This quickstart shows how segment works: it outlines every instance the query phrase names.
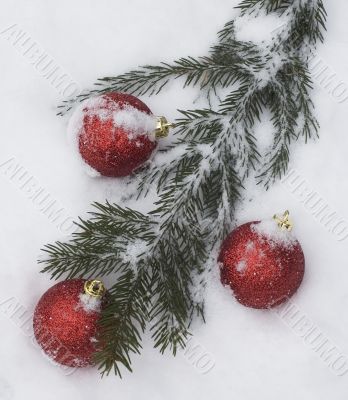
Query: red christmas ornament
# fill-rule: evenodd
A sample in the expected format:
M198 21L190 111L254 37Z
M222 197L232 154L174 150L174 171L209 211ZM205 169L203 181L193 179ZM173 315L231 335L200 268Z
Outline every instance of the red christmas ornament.
M47 355L58 363L72 367L84 367L92 364L92 355L96 352L98 343L98 329L97 324L102 309L105 305L105 297L103 297L105 290L103 284L99 281L88 281L81 279L73 279L58 283L45 292L39 301L35 309L33 321L34 333L37 341Z
M130 175L150 158L157 146L157 138L167 136L170 125L164 117L155 117L144 103L132 95L114 92L110 92L87 100L82 105L82 116L81 109L77 110L79 122L72 127L73 134L77 135L79 151L82 157L87 164L103 176L120 177Z
M289 231L291 227L287 211L282 218L275 217L276 221L251 222L240 226L230 233L223 243L219 257L221 268L221 279L222 283L230 286L239 302L246 306L261 309L273 307L282 303L295 293L302 282L305 266L304 255L300 244Z

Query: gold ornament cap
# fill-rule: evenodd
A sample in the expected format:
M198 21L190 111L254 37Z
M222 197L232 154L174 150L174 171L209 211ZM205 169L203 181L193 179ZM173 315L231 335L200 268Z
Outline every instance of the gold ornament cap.
M154 132L157 139L158 138L163 138L168 136L169 135L169 131L173 126L174 128L174 124L170 123L164 116L157 116L156 119L156 128Z
M105 294L106 290L106 289L102 281L98 280L87 280L84 285L84 290L86 294L88 294L93 297L100 298Z
M277 223L278 227L282 230L284 230L291 231L293 227L293 223L292 222L289 218L289 212L287 209L282 216L274 215L273 218Z

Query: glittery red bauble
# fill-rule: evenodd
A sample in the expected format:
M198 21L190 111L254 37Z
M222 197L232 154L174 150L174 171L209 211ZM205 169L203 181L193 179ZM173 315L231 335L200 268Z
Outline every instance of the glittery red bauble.
M129 175L148 160L157 146L156 140L148 135L145 128L143 134L139 134L135 135L124 126L115 124L112 116L114 111L121 110L126 110L130 107L152 116L151 110L144 103L134 96L126 94L114 92L110 92L96 98L97 102L101 100L97 106L95 102L92 108L88 104L83 109L83 119L82 126L78 135L78 144L80 153L85 162L94 169L104 176L117 177L121 177Z
M230 233L223 243L219 257L221 268L221 279L222 283L230 286L237 300L245 306L262 309L272 307L282 303L295 293L300 285L303 278L305 265L304 256L300 243L295 239L290 245L272 240L268 237L262 235L253 228L260 222L251 222L240 226Z
M37 341L47 355L58 363L72 367L84 367L92 364L92 356L96 351L98 332L97 324L103 304L102 301L97 309L92 307L87 308L81 300L81 295L88 296L84 291L84 286L85 280L81 279L73 279L58 283L45 292L39 301L35 309L33 321L34 333Z

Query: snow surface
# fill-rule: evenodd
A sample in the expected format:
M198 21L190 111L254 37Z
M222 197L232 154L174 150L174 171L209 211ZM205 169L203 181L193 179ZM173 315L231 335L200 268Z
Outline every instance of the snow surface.
M6 33L0 33L1 60L1 115L0 176L2 189L0 203L2 231L0 243L1 277L0 314L1 337L0 346L0 399L67 399L143 399L164 400L190 399L294 400L346 399L348 388L348 373L338 376L323 349L315 349L302 337L296 317L289 322L281 312L247 309L233 299L228 288L222 288L217 272L210 278L207 295L206 325L198 321L192 325L193 336L186 351L174 358L168 354L163 356L153 348L149 332L145 336L143 354L133 358L134 374L125 373L122 381L111 375L101 381L96 369L73 370L56 366L45 358L32 337L31 320L33 310L40 296L52 283L47 275L39 274L38 259L43 244L64 238L72 231L71 218L85 216L92 201L115 201L121 204L126 192L125 181L105 178L92 179L82 172L66 139L67 120L55 117L56 106L63 98L59 87L37 70L33 56L3 37ZM305 201L305 189L314 193L344 221L348 221L347 198L348 191L347 168L348 137L346 133L348 102L328 85L319 74L318 65L326 66L343 90L348 81L348 27L346 23L348 4L346 0L325 1L329 16L327 39L312 64L318 75L315 81L315 102L321 124L320 141L295 148L291 165L298 176L299 190L290 179L276 185L268 193L249 183L247 196L237 214L238 223L267 218L287 208L295 225L294 233L302 245L306 260L306 271L303 283L292 301L303 321L315 328L346 360L348 356L348 299L347 240L314 214ZM218 30L235 12L236 0L221 0L217 3L194 0L158 0L119 2L104 0L97 2L79 0L54 2L35 0L31 2L4 0L0 17L0 32L15 24L71 78L81 88L89 86L96 78L121 73L142 64L150 64L188 55L205 55ZM204 100L193 88L182 91L178 80L159 96L144 100L154 113L172 120L177 116L176 110L202 106ZM242 38L258 39L281 25L282 21L270 19L263 24L243 23ZM258 129L259 140L266 146L269 142L270 125L264 118ZM140 211L150 210L154 199L150 197L136 205ZM39 194L48 197L46 203L38 203ZM127 201L129 207L135 206L134 201Z

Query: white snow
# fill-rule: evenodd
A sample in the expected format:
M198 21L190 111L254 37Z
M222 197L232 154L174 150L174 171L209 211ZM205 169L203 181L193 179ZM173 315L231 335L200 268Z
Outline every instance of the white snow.
M92 179L83 172L65 136L67 120L56 116L56 106L63 98L46 77L38 73L33 52L24 56L1 32L15 23L58 63L82 88L87 87L98 77L115 75L139 66L189 55L205 55L217 32L230 17L236 14L237 0L221 0L217 3L198 0L134 0L130 2L66 0L54 2L3 1L0 18L1 77L0 200L1 225L0 236L0 278L3 283L0 296L0 321L1 331L0 398L5 400L38 399L133 399L202 400L235 398L245 400L346 399L348 384L348 373L338 377L321 356L320 341L326 338L347 358L348 354L348 295L347 240L341 241L308 208L300 186L294 195L288 185L280 183L266 192L248 182L245 200L238 210L235 224L267 219L280 210L288 209L295 226L295 233L305 252L306 270L302 285L292 300L305 321L311 321L322 336L312 346L305 339L305 325L289 312L287 324L274 312L249 309L239 304L219 282L219 273L212 263L206 296L206 325L197 320L191 328L196 349L185 355L181 352L174 358L168 353L162 355L152 347L151 332L145 332L142 355L133 357L133 375L123 370L123 380L111 376L101 379L96 368L76 370L55 366L44 358L32 335L32 313L39 298L53 283L47 274L39 274L38 256L44 243L67 239L54 221L59 209L64 208L70 216L86 216L92 202L108 200L123 205L135 206L141 211L151 210L156 194L141 202L120 203L127 186L123 179ZM299 144L293 149L291 165L343 220L348 221L347 136L347 101L341 102L332 93L335 86L320 83L324 77L317 66L314 99L321 125L319 141L305 145ZM318 48L320 60L336 75L336 82L348 82L348 27L346 20L348 5L346 0L325 1L329 18L325 45ZM198 108L205 104L194 103L198 92L189 88L183 92L180 79L158 96L141 98L154 113L173 120L180 115L175 110ZM45 213L32 203L41 187L58 202ZM207 373L196 355L208 354L214 362ZM269 137L270 125L262 123L257 130L261 138ZM5 300L12 298L18 308L1 305ZM164 155L158 152L153 162L163 161ZM113 278L107 276L104 283L109 288ZM16 163L2 165L13 157Z
M99 312L101 309L101 299L97 297L92 296L86 293L81 293L79 297L79 302L77 306L77 308L81 308L88 313L93 312Z
M236 266L237 271L239 272L243 272L245 269L247 265L246 261L244 260L242 260L238 262Z
M148 247L147 246L147 241L137 240L136 241L128 243L125 253L123 255L123 260L125 263L129 263L131 267L134 271L136 274L136 264L138 259L140 255L145 254Z
M265 219L259 222L252 225L251 229L258 234L262 238L270 239L270 243L279 244L285 247L292 247L297 241L292 231L285 230L280 228L277 223L273 218L268 218L270 219Z
M120 126L130 131L129 136L130 139L133 139L140 135L147 134L152 141L156 140L154 132L156 127L156 117L150 114L142 112L135 108L127 105L124 109L115 111L113 113L113 120L115 126Z
M272 14L266 15L262 12L256 20L253 16L246 15L237 19L235 25L237 38L244 41L250 41L258 43L269 40L274 36L274 32L285 22L284 18L281 18Z

